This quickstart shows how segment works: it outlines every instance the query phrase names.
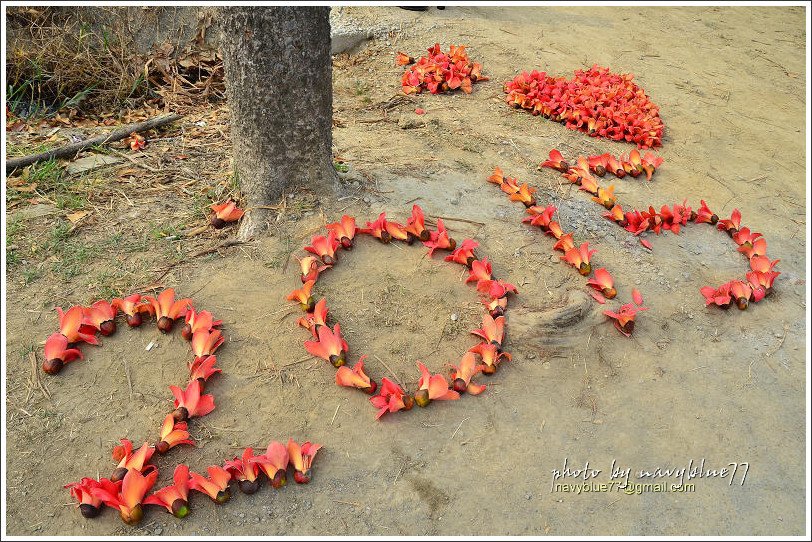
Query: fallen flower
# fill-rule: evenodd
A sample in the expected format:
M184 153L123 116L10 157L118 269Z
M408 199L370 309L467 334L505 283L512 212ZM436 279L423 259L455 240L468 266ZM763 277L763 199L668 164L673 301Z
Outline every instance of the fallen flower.
M312 253L318 257L325 266L333 266L336 262L336 258L335 254L340 244L336 237L336 231L331 229L326 236L312 236L311 245L304 247L304 250Z
M477 395L481 393L486 389L486 385L478 385L470 381L477 374L483 371L483 365L478 364L475 353L468 351L464 355L458 366L454 366L450 372L450 376L453 390L459 393L467 392L468 394Z
M570 168L569 164L565 160L562 154L556 149L552 149L549 154L549 159L541 163L539 167L545 167L554 169L562 173L566 173Z
M422 243L429 248L429 256L433 256L434 251L439 249L453 251L456 247L456 241L449 236L442 219L438 217L437 222L437 230L431 232L429 240Z
M586 283L599 291L608 299L612 299L618 294L613 284L613 278L609 272L604 268L600 268L594 271L594 278L590 278Z
M233 480L237 481L238 487L242 493L249 494L254 494L259 488L259 466L254 459L253 448L247 447L243 453L242 458L235 457L234 459L226 461L224 465L225 470L230 473Z
M409 410L413 407L414 401L413 397L406 395L402 389L396 384L385 377L382 377L379 395L369 398L375 408L379 409L376 415L376 419L379 419L388 412L393 413L402 410Z
M318 341L305 341L304 345L306 349L311 355L324 359L332 364L337 368L340 367L346 363L346 356L348 349L348 345L341 335L340 324L336 323L333 331L326 325L320 326L317 331L318 337Z
M187 313L185 319L185 325L182 330L181 334L184 339L191 340L194 334L199 331L204 331L209 332L222 325L222 320L215 320L212 314L208 311L203 310L198 314L194 308L190 308Z
M145 473L156 468L152 465L146 465L150 460L153 455L155 450L146 441L137 451L133 452L133 445L131 441L127 439L120 439L121 444L114 447L112 453L113 459L119 462L110 479L114 482L122 480L128 472L134 470Z
M335 377L336 383L340 386L357 388L370 395L374 394L377 388L377 383L364 373L364 361L367 356L361 356L358 362L351 369L345 365L339 367Z
M156 299L147 295L144 299L152 305L157 321L158 329L163 333L167 333L171 331L174 325L175 320L185 316L187 311L191 306L191 300L187 298L175 300L175 293L173 288L168 288L160 293Z
M112 300L111 305L125 314L127 323L131 327L137 327L141 325L143 320L142 314L146 314L150 315L154 314L154 309L152 305L145 302L141 303L141 295L136 293L124 298L116 298Z
M79 349L73 348L68 348L68 339L62 334L57 332L48 337L45 343L44 352L44 360L42 366L43 371L49 374L54 375L60 372L64 366L66 364L77 359L83 359L83 354Z
M201 417L206 415L215 409L214 397L209 394L201 395L201 383L196 379L189 382L185 390L173 385L169 387L175 399L174 403L175 409L172 414L175 421L181 422L193 417Z
M145 498L142 504L163 506L170 513L181 520L189 514L188 498L190 477L188 465L180 464L175 469L173 476L173 484L162 488Z
M421 374L418 384L419 388L414 397L415 402L418 406L423 407L427 406L432 400L455 400L459 399L459 393L449 387L447 380L440 374L436 374L432 375L428 370L425 365L418 361L417 364Z
M502 352L499 346L492 343L479 343L468 351L477 354L481 357L483 364L482 370L483 374L489 375L495 373L502 361L511 361L511 354Z
M305 316L298 319L296 324L310 331L315 339L318 339L318 330L320 326L326 325L328 310L326 303L326 299L322 298L316 303L312 312L308 312Z
M479 246L479 243L471 239L465 239L462 243L447 256L443 260L460 264L470 268L473 262L477 259L473 251Z
M615 312L607 310L603 313L612 319L615 326L621 333L628 337L632 334L635 326L635 317L638 312L649 310L645 307L636 307L630 303L622 305L619 311Z
M168 414L163 422L158 443L155 446L155 450L160 454L165 454L170 449L181 444L194 445L194 441L190 439L190 435L187 429L187 423L182 421L175 421L173 414Z
M587 241L577 248L572 248L566 251L564 256L560 258L565 261L577 269L580 274L587 277L592 271L590 261L590 259L597 250L589 250L588 243Z
M496 318L493 318L489 315L483 315L482 328L472 331L471 333L480 337L487 342L501 348L504 338L504 317L500 316Z
M208 466L207 470L209 477L207 478L195 472L189 472L190 479L189 488L205 494L209 496L211 500L218 504L222 504L226 502L230 499L231 495L229 484L232 476L220 466Z
M430 238L430 231L425 226L425 218L422 208L415 204L414 203L412 210L412 215L407 220L405 230L409 236L407 240L409 244L413 243L415 239L422 241L428 241Z
M215 368L216 358L213 354L207 356L195 357L195 359L191 362L189 367L190 371L190 380L197 380L201 386L201 390L203 390L207 381L213 374L222 372L220 368Z
M215 329L211 331L203 329L199 329L192 334L191 345L192 351L196 358L200 358L212 355L225 341L220 330Z
M158 475L158 471L154 470L145 476L137 470L132 469L124 476L121 485L114 488L108 485L91 488L92 494L100 499L108 506L119 510L121 519L129 525L134 525L141 521L143 514L142 503L146 494L154 485Z
M318 451L323 446L316 444L312 444L308 441L300 445L291 438L288 442L287 447L290 463L294 469L294 481L299 484L307 484L311 479L311 469L312 463Z
M93 493L94 490L102 490L111 493L117 493L119 488L120 483L116 483L104 478L98 480L86 477L81 479L81 481L68 484L63 487L69 489L72 497L77 501L77 505L83 517L88 518L94 518L98 516L101 511L102 499Z
M100 332L104 336L112 335L116 330L116 324L115 320L118 309L105 300L99 300L88 307L84 308L84 322L88 323Z
M84 323L84 307L80 306L73 306L66 313L59 307L55 307L59 317L59 331L67 340L69 344L80 342L85 342L89 344L97 345L98 341L94 334L87 332Z
M308 280L300 289L294 290L285 298L290 301L294 301L299 303L301 309L305 312L310 312L314 309L315 301L311 293L312 289L315 283L315 280Z
M256 464L269 479L273 488L278 489L286 485L287 479L286 474L286 470L289 463L289 457L287 449L284 445L273 440L268 446L265 454L251 458L250 461Z
M210 218L210 223L217 229L221 229L229 223L238 221L244 214L244 210L237 207L235 202L228 200L224 203L211 205L210 208L216 213Z
M327 229L334 232L336 238L344 249L351 250L354 238L358 229L356 225L355 218L347 215L343 215L340 221L326 225Z

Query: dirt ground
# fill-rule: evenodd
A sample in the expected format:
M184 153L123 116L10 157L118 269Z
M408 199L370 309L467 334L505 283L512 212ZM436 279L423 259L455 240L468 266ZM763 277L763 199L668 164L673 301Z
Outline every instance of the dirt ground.
M73 230L61 214L25 219L22 204L10 211L7 239L17 253L7 275L7 534L316 535L549 535L804 534L805 509L805 253L804 12L802 8L582 8L568 7L504 8L452 7L420 13L391 8L344 8L342 15L365 25L389 24L397 30L336 59L334 70L335 153L351 167L336 198L299 191L289 196L269 237L252 243L192 257L234 232L205 233L189 241L173 232L204 223L205 198L229 193L227 148L195 135L195 121L220 126L227 142L227 110L202 106L152 147L181 145L192 156L188 173L164 179L149 170L121 178L126 162L82 182L98 188L86 206L93 218ZM307 355L284 295L299 284L295 255L321 225L348 213L370 220L382 211L404 220L414 200L431 216L445 216L455 238L474 237L501 276L521 290L508 313L508 344L514 360L492 377L484 394L376 420L365 396L334 386L332 369ZM190 427L199 445L158 459L163 484L178 460L195 470L287 436L322 443L311 484L236 496L221 508L196 495L191 515L182 521L152 509L137 528L126 527L111 510L92 522L82 518L61 486L85 476L110 475L110 449L122 436L140 442L154 437L171 398L166 386L182 383L188 349L179 335L161 337L154 328L117 333L57 377L41 377L48 394L38 387L29 354L57 327L53 306L168 285L224 320L227 342L217 357L224 373L210 384L218 409ZM650 184L625 178L614 183L623 207L705 200L722 217L739 207L745 224L764 234L781 273L773 296L743 312L706 309L698 288L744 276L746 263L727 236L700 226L653 239L653 253L601 216L601 208L538 164L553 147L569 155L629 152L630 146L591 138L505 106L500 85L524 68L567 75L595 63L631 73L659 106L666 126L662 166ZM367 353L372 373L387 374L378 357L409 382L416 379L415 359L441 371L471 345L481 310L458 267L424 256L424 248L383 246L364 238L318 285L347 335L353 357ZM637 286L650 310L640 316L631 340L618 334L590 299L585 316L568 324L556 315L583 300L584 280L554 256L549 238L520 223L524 211L484 180L496 165L539 188L538 200L558 204L563 225L598 250L595 260L614 274L622 300ZM704 461L707 469L749 462L746 479L694 478L695 491L629 494L619 491L576 493L553 491L553 471L565 465L601 469L595 482L608 482L612 461L635 472ZM474 94L390 100L400 94L397 49L417 56L435 42L465 44L492 81L474 85ZM84 249L92 251L77 263L69 258Z

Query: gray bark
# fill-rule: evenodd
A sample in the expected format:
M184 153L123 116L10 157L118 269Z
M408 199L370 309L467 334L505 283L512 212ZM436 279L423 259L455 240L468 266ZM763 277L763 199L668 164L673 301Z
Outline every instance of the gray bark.
M267 212L254 207L274 205L283 194L299 186L322 192L333 187L336 177L332 162L332 75L331 71L329 7L256 7L222 7L220 20L222 32L221 44L224 61L227 96L232 115L231 126L235 168L248 209L238 236L244 240L264 229Z

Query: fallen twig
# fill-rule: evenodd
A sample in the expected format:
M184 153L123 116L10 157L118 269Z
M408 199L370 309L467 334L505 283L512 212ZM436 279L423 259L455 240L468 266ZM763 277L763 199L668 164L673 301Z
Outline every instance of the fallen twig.
M37 154L13 158L6 160L6 169L8 173L17 168L24 167L39 161L73 156L79 152L89 147L101 145L127 137L134 132L140 132L163 126L183 117L174 113L141 122L126 125L108 134L95 137Z

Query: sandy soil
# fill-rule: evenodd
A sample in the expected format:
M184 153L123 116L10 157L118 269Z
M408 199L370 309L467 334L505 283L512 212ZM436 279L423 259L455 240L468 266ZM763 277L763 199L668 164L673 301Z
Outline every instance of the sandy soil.
M264 447L270 439L307 438L322 444L311 484L236 496L223 508L195 497L193 513L184 522L152 510L139 528L125 527L111 510L95 521L85 521L71 505L62 484L112 470L110 450L118 438L151 439L169 406L167 385L182 381L187 348L180 336L160 337L153 328L116 334L58 377L44 379L51 397L30 389L27 351L54 330L53 298L44 286L23 287L9 276L7 334L7 529L9 534L241 534L246 535L553 534L803 534L804 519L805 365L804 14L801 8L559 8L489 9L468 7L416 13L395 9L343 8L343 15L365 24L390 24L399 30L335 61L335 152L353 168L339 198L322 198L319 211L281 221L268 238L181 266L161 280L225 320L228 342L218 357L225 374L211 385L218 410L192 426L200 445L159 460L163 482L180 459L198 471L248 446ZM489 389L481 396L376 420L365 396L332 385L333 371L316 359L284 367L307 356L301 344L306 337L282 297L299 283L295 264L281 265L319 226L349 211L366 220L384 210L403 219L414 199L431 215L471 220L447 222L456 238L475 237L499 274L521 289L509 313L508 348L515 360L488 381ZM601 209L561 181L554 171L535 169L552 147L570 153L628 152L629 146L596 140L504 106L500 84L522 69L542 68L562 75L595 63L633 74L660 108L666 127L662 167L649 185L630 179L615 182L623 207L704 200L722 216L741 208L744 223L764 234L782 273L774 296L746 311L706 309L698 288L743 275L747 265L726 236L702 227L653 239L654 253L646 252L633 237L600 217ZM459 268L425 257L423 248L381 246L367 238L318 284L347 333L352 353L369 355L373 373L386 373L376 356L412 381L416 358L439 371L475 342L468 334L481 314L473 290L464 286ZM583 298L584 280L554 257L549 239L519 223L523 210L484 180L495 165L540 188L539 200L558 204L564 224L600 251L595 258L616 276L621 299L638 287L651 310L641 316L632 340L619 335L590 300L585 318L556 328L556 310ZM713 469L748 461L747 479L694 478L694 493L552 492L553 472L564 464L602 469L597 482L607 482L611 461L635 471L704 460ZM399 91L400 70L391 59L397 49L416 55L435 42L467 44L492 80L475 86L472 96L420 96L381 111ZM88 303L85 292L73 291L60 301ZM131 372L131 395L122 360ZM143 352L153 338L161 347Z

